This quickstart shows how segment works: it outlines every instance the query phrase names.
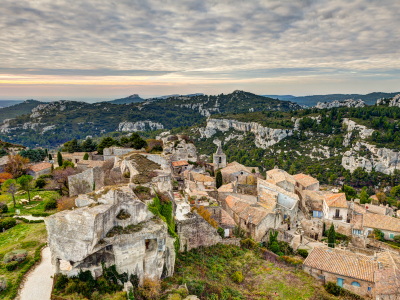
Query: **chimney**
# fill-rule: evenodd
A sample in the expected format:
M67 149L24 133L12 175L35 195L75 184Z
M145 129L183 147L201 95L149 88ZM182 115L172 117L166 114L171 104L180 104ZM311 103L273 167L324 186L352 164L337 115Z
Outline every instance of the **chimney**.
M252 223L252 218L250 214L249 213L248 222L248 223Z

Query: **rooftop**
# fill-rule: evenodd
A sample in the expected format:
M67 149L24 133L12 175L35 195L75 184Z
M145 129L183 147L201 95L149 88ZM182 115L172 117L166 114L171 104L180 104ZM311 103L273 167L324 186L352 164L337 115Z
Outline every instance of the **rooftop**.
M342 250L325 247L315 247L305 260L304 265L320 270L336 274L371 282L374 282L374 271L378 269L378 264L371 257Z
M274 184L285 181L292 183L294 186L296 183L296 182L293 176L289 174L285 171L280 169L273 169L266 172L266 174L268 179L271 179L276 183Z
M214 178L206 175L200 174L195 172L191 172L192 175L194 180L196 181L203 182L213 182L214 180Z
M183 166L188 165L188 162L185 160L180 160L182 161L178 161L172 162L172 166L175 167Z
M235 184L231 182L231 183L226 184L221 186L218 188L218 192L233 192L234 185Z
M221 225L229 226L234 227L235 225L235 223L233 219L226 211L222 209L221 216Z
M33 172L38 172L52 167L50 166L53 164L46 162L41 162L43 163L34 164L36 165L31 165L30 168Z
M320 182L316 179L308 175L301 173L293 176L295 180L295 181L299 182L302 186L307 187L314 184L318 183Z
M396 232L400 232L400 219L392 217L386 215L382 215L370 213L367 213L363 215L363 227L377 228L378 229Z
M347 202L346 198L345 193L340 193L336 194L328 194L324 196L324 200L328 206L328 207L347 208Z
M221 169L222 174L223 173L230 174L243 171L244 172L249 173L249 170L243 165L235 161L236 162L229 163L225 168Z

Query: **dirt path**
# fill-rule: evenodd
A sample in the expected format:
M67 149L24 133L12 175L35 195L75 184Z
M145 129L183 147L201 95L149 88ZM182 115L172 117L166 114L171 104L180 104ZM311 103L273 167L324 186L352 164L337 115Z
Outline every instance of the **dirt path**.
M54 276L54 271L51 263L51 259L50 250L48 246L42 250L42 259L39 265L37 265L35 269L29 273L24 281L20 287L19 296L15 299L22 300L46 300L50 299L52 287L53 280L50 276Z

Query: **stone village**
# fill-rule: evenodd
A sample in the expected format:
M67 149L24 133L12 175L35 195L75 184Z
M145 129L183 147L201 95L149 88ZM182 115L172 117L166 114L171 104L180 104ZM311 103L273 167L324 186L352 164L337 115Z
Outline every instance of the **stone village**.
M173 275L176 254L175 250L184 251L203 246L210 246L218 243L240 245L240 239L235 237L235 231L240 230L260 244L268 241L271 233L277 233L278 240L287 242L295 251L306 250L308 255L303 264L303 270L319 280L330 281L360 296L368 296L374 299L399 299L400 277L400 251L373 238L374 229L379 229L388 241L400 233L400 219L394 217L395 212L390 207L372 204L359 205L359 201L347 201L345 194L335 190L322 190L317 179L304 174L291 175L280 169L268 170L264 178L255 167L247 167L236 162L228 163L219 140L215 141L217 147L212 163L199 164L195 146L186 138L171 135L162 137L163 151L157 155L134 149L114 147L106 148L102 159L91 157L86 162L81 159L81 153L70 154L72 161L81 167L82 172L68 178L71 196L76 196L75 209L61 211L45 219L52 262L57 272L70 276L77 275L80 270L90 271L94 277L101 276L103 261L106 266L116 265L117 271L137 275L140 281L145 277L160 279ZM173 222L178 239L169 233L168 224L157 218L149 206L155 197L167 197L172 204ZM101 165L110 160L114 161L112 171L129 177L129 184L105 185L105 175ZM336 232L348 237L348 243L337 244L335 248L328 247L323 233L333 225ZM223 184L217 188L216 172L221 171ZM46 170L48 162L43 168L37 165L36 171ZM204 210L211 216L211 220L204 218Z

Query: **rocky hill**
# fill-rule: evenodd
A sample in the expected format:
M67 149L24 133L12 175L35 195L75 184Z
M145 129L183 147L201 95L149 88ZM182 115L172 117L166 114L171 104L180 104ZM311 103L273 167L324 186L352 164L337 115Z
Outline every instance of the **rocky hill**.
M143 102L145 100L142 98L138 96L140 95L136 94L134 94L125 98L118 99L110 101L108 101L109 103L116 104L126 104L139 102Z
M185 130L175 129L170 133L184 133L192 136L203 160L208 158L217 149L213 142L216 138L221 140L229 162L236 161L249 166L259 167L263 171L277 166L291 173L304 172L311 174L323 182L335 182L340 184L351 181L354 185L361 184L377 184L391 179L393 174L399 177L400 159L399 155L400 145L400 107L388 105L398 98L395 97L378 106L350 107L345 106L328 109L306 109L298 111L284 112L273 112L269 111L239 114L216 115L209 117L204 125L191 127Z
M15 118L15 117L30 113L32 109L33 109L44 102L42 102L35 100L27 100L25 101L17 104L5 107L0 108L0 122L2 122L7 119Z
M48 103L34 103L27 113L10 120L4 120L0 127L0 139L23 144L30 147L36 146L55 147L73 138L82 139L89 135L95 137L106 133L118 131L147 131L189 126L204 122L211 115L232 113L257 112L271 110L283 112L300 109L300 106L292 102L272 99L241 91L234 91L233 93L225 95L224 94L212 96L202 95L176 96L165 99L148 99L139 103L132 102L121 105L116 105L109 102L103 102L91 104L82 102L62 100Z

